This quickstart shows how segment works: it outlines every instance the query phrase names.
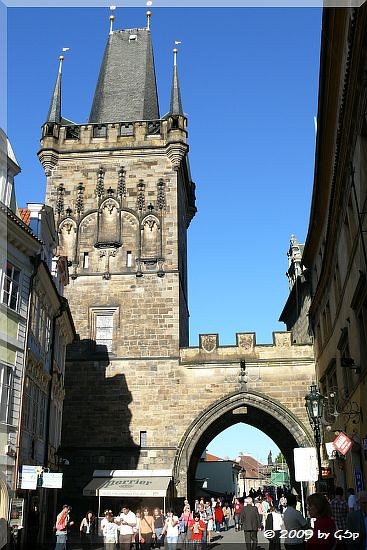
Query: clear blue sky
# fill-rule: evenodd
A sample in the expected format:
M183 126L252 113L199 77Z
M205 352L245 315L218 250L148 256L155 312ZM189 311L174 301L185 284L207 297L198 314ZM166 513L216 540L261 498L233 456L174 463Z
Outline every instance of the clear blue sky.
M161 114L168 111L172 68L172 49L175 40L182 40L178 60L183 106L188 116L191 171L197 186L197 214L189 228L189 273L190 345L197 345L199 333L219 332L220 344L235 345L235 332L256 331L258 344L272 342L272 331L285 329L278 319L288 295L286 254L292 232L303 243L307 232L313 177L315 137L314 117L317 113L317 96L321 18L321 8L153 8L152 31ZM39 146L40 128L46 117L58 67L58 58L62 47L69 47L64 64L62 115L78 123L85 122L88 117L109 27L109 10L105 8L10 8L8 12L8 121L7 132L23 171L16 183L18 205L44 200L45 178L36 155ZM146 25L145 6L140 9L120 8L116 10L115 28L141 27ZM235 456L240 451L251 450L249 445L232 438L235 446L217 454ZM261 457L266 457L270 449L265 438L263 450Z

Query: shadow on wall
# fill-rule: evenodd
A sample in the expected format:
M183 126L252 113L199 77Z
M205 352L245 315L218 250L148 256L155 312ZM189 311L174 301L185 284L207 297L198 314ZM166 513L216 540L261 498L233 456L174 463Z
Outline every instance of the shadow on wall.
M140 453L140 447L134 443L129 430L131 419L130 405L132 398L123 374L113 374L109 368L110 357L106 346L97 345L93 340L76 340L68 347L65 374L65 396L64 403L61 447L59 451L64 475L62 495L60 495L60 503L68 502L83 515L88 508L96 509L97 497L83 497L83 489L92 478L94 470L136 469Z

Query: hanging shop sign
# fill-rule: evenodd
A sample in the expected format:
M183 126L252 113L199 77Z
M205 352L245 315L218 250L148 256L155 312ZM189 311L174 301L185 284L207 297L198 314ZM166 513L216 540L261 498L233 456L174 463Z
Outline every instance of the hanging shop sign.
M38 472L38 467L29 465L22 465L20 473L20 488L23 489L35 490L37 488Z
M340 432L333 442L335 449L338 451L343 455L344 455L348 452L351 447L353 443L351 439L343 432Z
M52 489L62 488L62 483L63 475L62 473L44 472L43 471L42 480L42 487L45 488L54 488Z

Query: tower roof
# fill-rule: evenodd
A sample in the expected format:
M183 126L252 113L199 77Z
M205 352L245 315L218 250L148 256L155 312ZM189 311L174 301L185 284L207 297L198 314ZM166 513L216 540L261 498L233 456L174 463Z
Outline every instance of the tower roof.
M47 118L47 122L56 123L60 123L61 119L61 62L55 85Z
M173 73L171 93L170 108L170 114L175 115L183 115L183 112L181 98L179 83L177 65L175 64L173 68Z
M89 119L90 123L101 123L122 121L151 120L159 119L159 112L157 90L151 36L148 28L113 31L109 36L102 63Z

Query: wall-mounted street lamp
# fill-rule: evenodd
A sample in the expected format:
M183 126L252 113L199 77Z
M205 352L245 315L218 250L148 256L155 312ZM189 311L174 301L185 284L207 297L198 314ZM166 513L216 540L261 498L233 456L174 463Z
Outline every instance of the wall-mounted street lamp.
M323 415L324 402L325 398L319 391L316 384L312 384L310 388L310 392L305 396L305 404L310 424L313 429L314 433L314 437L317 456L318 468L318 483L322 482L321 449L320 451L321 441L321 433L320 431L321 419Z

